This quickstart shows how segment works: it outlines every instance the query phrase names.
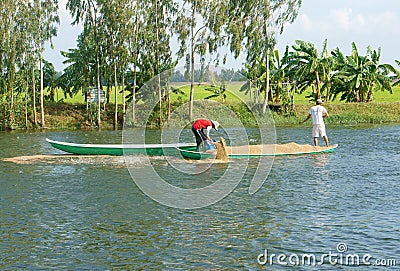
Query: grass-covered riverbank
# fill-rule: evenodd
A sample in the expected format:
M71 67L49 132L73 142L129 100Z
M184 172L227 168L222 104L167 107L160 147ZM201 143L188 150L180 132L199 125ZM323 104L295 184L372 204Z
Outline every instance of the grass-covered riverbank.
M335 104L326 104L325 106L329 114L329 118L325 119L327 124L336 124L334 125L347 124L351 125L353 124L376 123L400 123L400 102L380 102L378 103L357 103ZM304 120L311 105L295 105L295 116L285 116L277 114L274 114L274 121L277 126L297 125Z
M369 103L344 103L337 100L325 104L330 116L326 121L327 124L338 125L344 124L349 125L375 123L400 123L400 87L394 87L392 95L386 92L378 92L374 93L374 101ZM58 99L59 102L45 103L45 115L46 127L50 129L92 129L97 127L95 122L97 115L95 110L86 110L86 105L82 96L78 95L72 99ZM276 126L287 126L310 125L310 123L300 124L305 118L309 109L314 104L306 97L309 93L295 94L295 99L294 114L289 115L280 113L279 106L271 106L273 118ZM248 127L252 127L256 126L255 121L247 107L243 105L243 100L247 100L250 98L239 90L241 84L233 84L223 104L234 112L240 119L244 126ZM108 104L105 111L102 111L102 129L112 129L114 118L114 104ZM178 106L188 99L189 87L183 86L183 94L175 94L171 99L175 107L172 107L172 111ZM225 118L219 117L218 112L213 112L213 107L202 107L199 112L206 112L211 117L215 114L221 123L230 121L229 117ZM195 100L202 99L210 95L205 86L197 86ZM158 115L154 113L155 119L150 121L150 126L156 127L158 122ZM122 107L120 104L119 109L119 128L122 128ZM16 115L16 123L24 123L24 118L23 114ZM33 118L30 112L27 119L29 119L28 128L35 128L31 122ZM212 99L221 103L222 101L220 96ZM0 130L6 129L6 125L3 128L0 120ZM14 128L21 129L26 128L21 125ZM230 126L226 122L225 126ZM39 112L37 116L39 120Z
M327 124L339 125L344 124L350 125L374 123L400 123L400 102L382 102L378 103L366 103L326 104L325 106L329 113L330 117L325 120ZM90 120L90 114L87 113L85 105L79 104L58 104L48 105L48 110L45 117L47 127L53 129L86 129L95 128L94 124ZM300 105L295 105L294 109L295 113L292 115L285 115L275 111L272 111L274 122L276 126L287 126L310 125L310 123L301 124L307 115L309 109L312 104L302 104ZM237 103L229 103L226 105L239 116L244 125L250 127L255 125L252 115L246 107ZM113 112L103 116L102 129L111 129L113 126ZM113 105L109 105L111 109Z

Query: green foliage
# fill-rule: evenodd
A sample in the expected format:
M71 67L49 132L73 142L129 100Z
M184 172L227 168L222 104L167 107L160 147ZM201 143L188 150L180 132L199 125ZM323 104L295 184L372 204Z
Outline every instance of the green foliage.
M228 36L228 43L231 51L236 58L245 48L247 64L252 65L258 62L259 58L264 59L268 55L268 51L273 49L276 43L277 34L283 32L284 27L287 23L291 23L296 19L302 0L270 0L266 1L246 0L231 0L227 6L227 10L222 11L226 13L227 21L225 31Z
M2 38L0 42L0 99L6 98L9 102L9 106L2 109L8 108L9 113L3 113L0 117L7 118L3 122L9 124L11 129L15 122L19 122L18 116L24 113L20 113L28 110L28 106L33 106L32 101L36 101L35 97L29 100L26 96L27 104L22 103L17 99L20 95L24 96L29 95L27 87L41 86L40 79L36 77L38 64L44 49L44 43L51 40L57 33L56 26L59 22L59 18L57 14L58 5L56 0L36 0L32 1L2 1L2 9L0 17L0 34Z
M398 75L398 71L392 66L388 64L379 64L381 52L380 48L377 50L372 50L369 46L367 49L367 55L363 56L359 54L355 43L352 43L352 53L350 56L344 57L338 48L333 53L337 60L336 64L337 72L334 77L334 79L336 84L332 87L332 93L335 97L341 94L340 99L349 102L370 102L373 97L373 92L378 90L392 92L392 79L389 75L393 73Z
M206 87L205 90L206 90L212 93L212 94L206 97L205 99L220 98L222 103L225 103L226 97L227 97L226 92L226 85L223 81L222 84L218 86L214 85L209 86L211 87Z
M360 55L355 44L352 44L353 50L351 56L345 56L338 48L330 52L327 47L327 39L324 43L322 52L319 54L315 46L311 43L298 40L292 47L292 52L287 47L284 55L281 60L277 51L272 52L269 56L270 81L269 98L270 103L279 103L281 99L287 106L290 96L293 97L292 91L284 90L282 86L286 84L292 85L292 89L300 94L310 91L306 97L313 101L319 98L323 98L327 101L332 101L339 96L341 101L352 102L368 102L372 101L377 91L384 91L392 93L392 85L398 84L399 71L389 64L380 64L380 48L377 50L373 50L368 46L366 56ZM260 61L253 65L246 64L247 71L246 76L250 81L241 89L254 98L254 102L259 103L258 95L263 91L262 83L265 78L267 72L263 61Z
M185 102L192 97L186 88L170 87L141 87L157 75L174 68L180 58L186 59L186 69L183 76L180 72L174 75L175 81L192 81L192 90L196 89L196 98L218 100L229 103L234 100L228 90L229 82L242 80L234 70L223 70L219 78L210 77L209 62L219 63L221 46L229 46L230 52L236 57L244 53L247 60L244 72L249 82L237 86L242 88L241 97L256 104L261 103L263 92L271 105L276 105L284 116L296 114L294 102L300 94L303 102L307 102L303 94L308 92L311 99L321 97L328 101L365 102L387 98L393 91L393 85L399 85L399 71L390 65L380 63L381 49L375 50L368 47L365 55L361 55L353 42L351 55L346 56L337 48L331 52L327 47L327 40L323 45L323 50L319 53L313 44L305 41L298 41L282 55L273 47L285 24L293 22L301 5L301 0L270 0L266 1L244 0L215 1L207 0L164 1L68 0L67 7L74 19L74 24L81 23L84 28L77 41L77 47L62 53L69 65L62 74L55 71L51 63L43 60L44 86L47 92L46 103L60 99L58 90L62 90L65 101L77 101L82 92L88 87L97 86L102 89L115 87L116 95L127 92L127 102L134 101L138 105L162 97L159 113L174 104ZM39 103L38 94L40 90L40 73L38 69L44 43L51 40L56 34L56 26L59 22L57 1L53 0L5 1L0 19L0 75L1 123L2 127L24 126L26 111L30 122L36 123L36 108ZM174 35L179 41L178 59L173 61L171 39ZM93 114L98 114L98 120L109 115L101 107L93 111L86 121L93 122ZM211 82L212 86L193 88L194 82ZM200 69L193 69L195 52L199 55ZM160 126L166 117L159 115ZM116 97L118 103L123 101L122 97ZM167 79L160 78L164 86ZM217 83L227 81L227 86ZM225 62L227 52L223 57Z
M316 88L315 99L321 98L321 78L323 80L324 70L327 65L325 59L330 56L323 55L319 56L318 52L314 44L300 40L296 40L296 44L292 46L294 51L290 52L288 57L287 66L288 73L291 78L297 83L298 89L301 92L309 86L315 84ZM324 51L326 51L326 46L327 42L325 40L324 47Z

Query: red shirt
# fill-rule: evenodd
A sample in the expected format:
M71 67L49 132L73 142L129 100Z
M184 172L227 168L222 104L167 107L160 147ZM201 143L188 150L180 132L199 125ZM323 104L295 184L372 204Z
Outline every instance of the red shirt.
M202 128L206 129L209 126L213 127L211 126L213 125L211 121L206 119L198 119L200 120L196 120L192 126L194 128L197 130L204 129Z

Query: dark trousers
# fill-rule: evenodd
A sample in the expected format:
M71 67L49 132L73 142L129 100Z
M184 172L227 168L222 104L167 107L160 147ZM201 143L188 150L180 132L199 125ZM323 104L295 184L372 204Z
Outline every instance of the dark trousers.
M198 153L200 150L200 146L202 146L204 152L205 150L206 152L205 141L206 139L207 141L207 136L204 134L203 129L197 130L193 127L192 126L192 131L194 134L196 139L197 149L196 149Z

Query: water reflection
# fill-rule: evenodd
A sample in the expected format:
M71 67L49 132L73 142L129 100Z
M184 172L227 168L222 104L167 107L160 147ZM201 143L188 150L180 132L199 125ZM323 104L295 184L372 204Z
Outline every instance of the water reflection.
M317 169L320 169L325 167L328 163L332 154L321 154L319 155L312 155L313 161L313 167Z

